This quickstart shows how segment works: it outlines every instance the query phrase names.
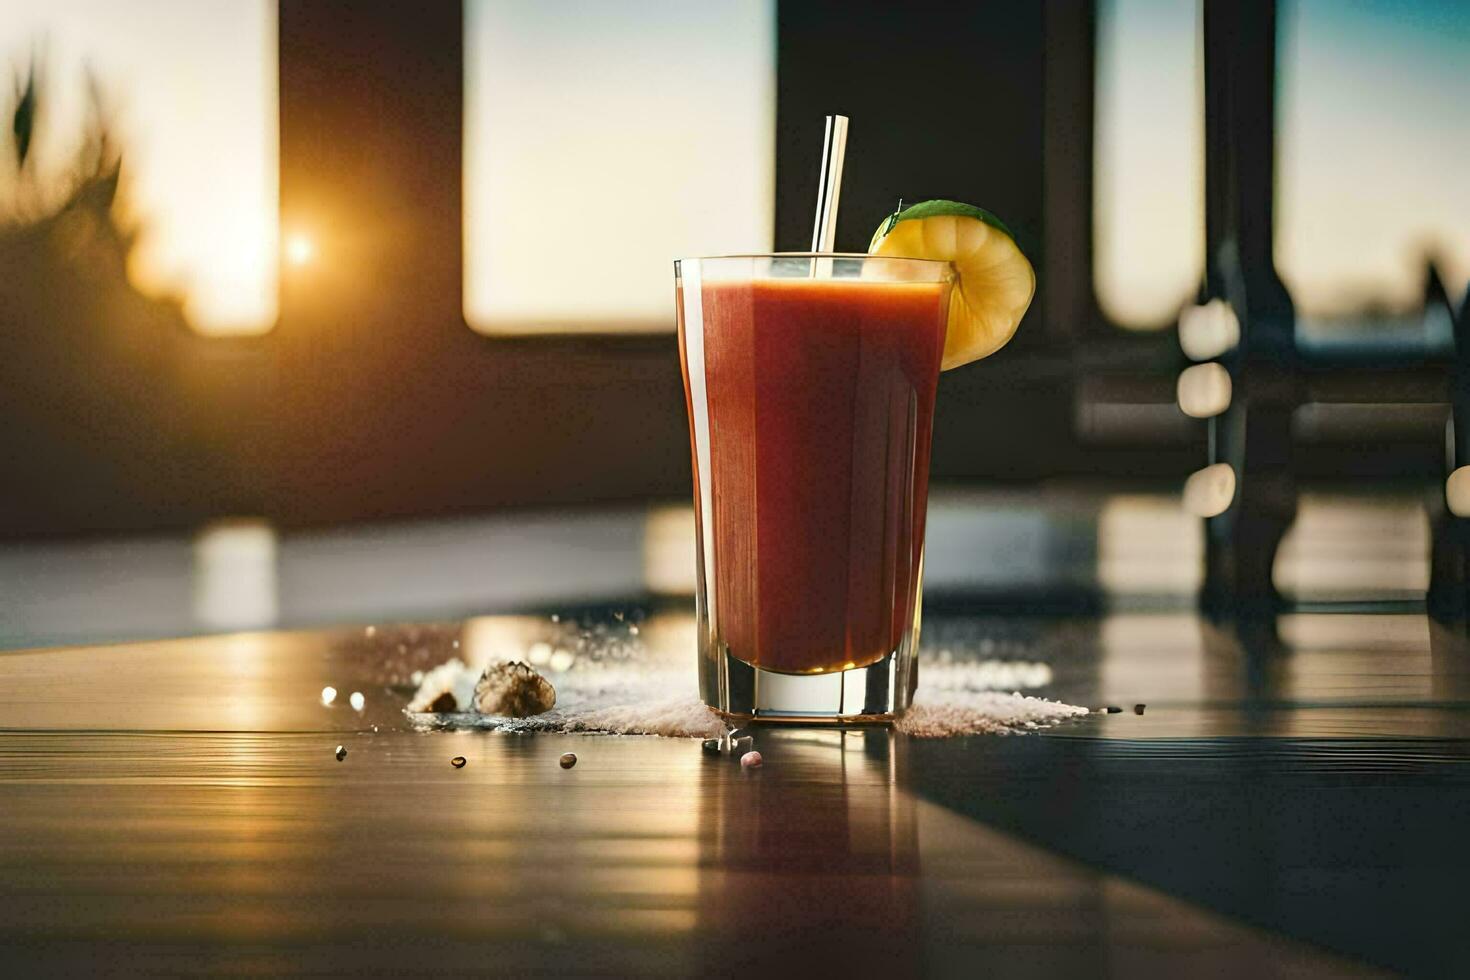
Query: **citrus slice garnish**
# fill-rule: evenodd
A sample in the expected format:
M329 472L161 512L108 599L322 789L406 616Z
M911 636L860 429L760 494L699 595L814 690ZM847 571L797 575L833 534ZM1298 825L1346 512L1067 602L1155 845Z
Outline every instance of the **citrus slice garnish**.
M896 212L881 222L869 246L869 254L950 261L956 271L956 282L951 297L946 338L941 370L948 370L988 356L1004 346L1013 336L1035 293L1035 275L1031 265L1014 241L1013 235L1001 220L979 207L947 200L930 200Z

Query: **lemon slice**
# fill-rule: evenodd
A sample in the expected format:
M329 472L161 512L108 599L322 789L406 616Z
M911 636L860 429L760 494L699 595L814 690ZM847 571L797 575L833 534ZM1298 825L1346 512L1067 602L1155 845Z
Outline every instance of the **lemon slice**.
M1035 275L1031 265L1016 244L1008 228L992 214L974 206L946 200L932 200L896 212L881 223L870 244L869 254L951 261L958 275L951 299L942 370L948 370L988 356L1004 346L1014 334L1035 293Z

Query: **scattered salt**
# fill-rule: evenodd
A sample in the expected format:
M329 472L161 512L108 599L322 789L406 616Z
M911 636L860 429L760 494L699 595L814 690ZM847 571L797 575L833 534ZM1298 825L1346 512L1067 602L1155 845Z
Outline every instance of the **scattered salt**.
M456 706L469 706L472 702L476 682L480 671L470 669L457 658L453 658L423 674L417 691L406 710L417 713L433 710L432 706L446 695L453 698Z
M407 709L417 724L428 727L474 728L520 732L625 734L725 740L717 745L736 758L751 745L744 739L731 738L727 721L694 696L669 697L669 692L689 691L694 687L693 666L680 660L626 660L579 646L577 654L546 644L532 644L527 659L536 651L557 670L555 708L534 717L513 718L498 714L473 713L472 693L481 670L454 659L426 673ZM894 725L897 732L924 738L1023 732L1042 729L1088 713L1089 709L1019 693L1051 683L1052 671L1046 663L996 660L968 661L953 656L923 661L917 703ZM457 699L457 706L434 702L447 693ZM562 652L574 659L570 665L554 658ZM460 713L434 714L435 707Z
M365 696L360 692L353 691L349 698L350 705L355 711L360 712L365 708Z
M941 650L939 662L922 661L920 668L921 681L925 692L970 691L974 692L995 690L1006 691L1037 689L1051 684L1053 679L1052 669L1046 663L990 659L973 662L955 661L950 650Z
M721 717L697 698L657 700L555 711L533 718L521 719L489 718L493 727L522 732L597 733L628 735L653 735L669 737L717 737L724 734L727 727Z
M914 737L927 738L951 737L974 734L1003 734L1025 729L1045 727L1067 719L1088 714L1090 709L1017 693L982 692L965 696L930 702L921 698L895 725L895 730Z
M322 689L320 697L322 705L330 705L334 703L337 693L336 688L327 686Z

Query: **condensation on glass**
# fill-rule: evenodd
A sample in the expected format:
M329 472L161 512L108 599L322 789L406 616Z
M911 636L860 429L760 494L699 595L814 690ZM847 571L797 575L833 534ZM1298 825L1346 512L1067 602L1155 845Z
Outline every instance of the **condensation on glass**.
M0 165L0 220L28 220L53 209L65 195L86 140L100 119L123 163L114 213L121 227L137 232L126 262L130 282L147 294L181 299L187 321L202 334L263 334L275 324L278 304L277 4L272 0L127 0L0 0L0 75L8 87L35 64L41 85L36 129L24 171L10 158Z
M679 255L769 250L773 236L775 100L775 13L773 0L734 0L722 3L627 0L471 0L466 4L465 207L464 317L481 333L673 331L667 269ZM584 261L546 262L549 255L589 257Z
M1203 274L1204 250L1202 63L1200 53L1198 4L1193 0L1098 0L1095 120L1094 207L1094 278L1097 300L1108 319L1128 329L1158 329L1173 325L1182 305L1194 297Z
M1282 4L1279 15L1278 59L1276 252L1278 268L1301 314L1308 318L1361 318L1419 309L1429 260L1436 261L1453 301L1459 302L1470 280L1470 181L1465 178L1470 152L1470 87L1470 7L1461 0L1422 0L1413 4L1389 0L1294 0Z

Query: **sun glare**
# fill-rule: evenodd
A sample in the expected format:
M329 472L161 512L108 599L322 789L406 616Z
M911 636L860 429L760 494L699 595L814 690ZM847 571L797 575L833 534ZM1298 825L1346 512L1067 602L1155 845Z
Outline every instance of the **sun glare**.
M306 235L301 233L291 233L286 239L284 253L287 263L294 267L300 267L310 264L316 257L316 247L314 241Z
M45 80L44 104L31 154L32 180L65 182L90 124L89 77L95 79L101 111L122 158L122 182L117 211L123 224L138 233L126 264L130 282L144 293L180 300L189 323L202 334L264 334L277 318L278 179L276 3L272 0L198 3L181 0L47 0L0 0L0 84L35 59Z

